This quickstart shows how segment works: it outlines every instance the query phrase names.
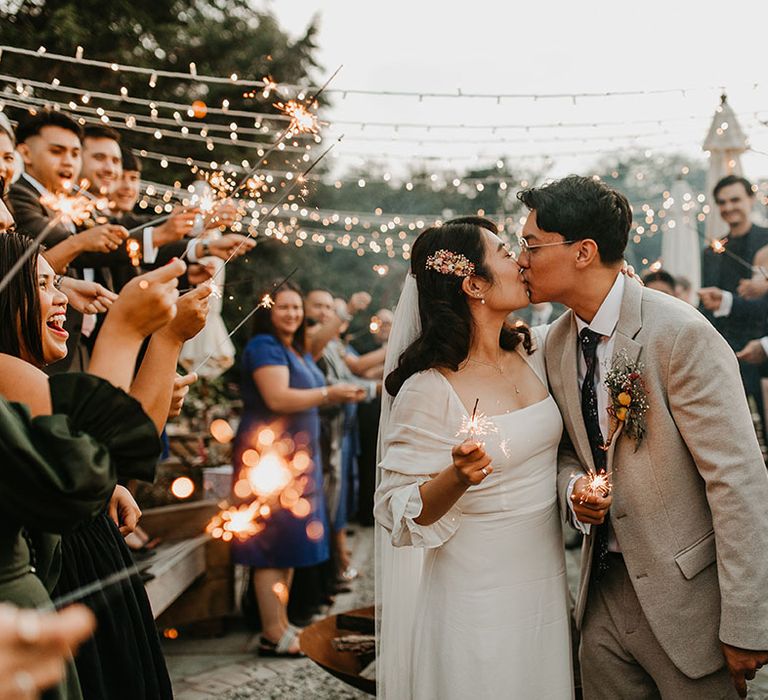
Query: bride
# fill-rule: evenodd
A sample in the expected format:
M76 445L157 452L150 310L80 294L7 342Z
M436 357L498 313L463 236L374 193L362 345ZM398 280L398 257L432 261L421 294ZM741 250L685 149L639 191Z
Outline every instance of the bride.
M379 621L378 696L392 700L516 698L565 699L573 697L568 597L562 537L556 497L556 456L562 430L560 413L547 388L542 351L546 329L511 328L504 320L529 302L516 260L499 238L493 222L468 216L423 231L412 248L411 267L394 320L385 370L387 398L384 403L380 433L379 483L374 504L377 527L377 614Z

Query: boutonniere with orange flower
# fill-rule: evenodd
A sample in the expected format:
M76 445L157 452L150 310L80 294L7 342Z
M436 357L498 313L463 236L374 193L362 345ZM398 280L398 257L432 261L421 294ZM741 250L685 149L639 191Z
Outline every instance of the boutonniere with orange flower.
M648 396L642 373L644 368L642 363L631 361L626 353L622 353L614 361L613 365L606 375L605 383L609 393L609 402L608 411L610 418L610 425L608 438L603 446L604 451L609 448L618 431L622 430L629 437L635 441L635 451L639 448L646 431L645 415L649 407Z

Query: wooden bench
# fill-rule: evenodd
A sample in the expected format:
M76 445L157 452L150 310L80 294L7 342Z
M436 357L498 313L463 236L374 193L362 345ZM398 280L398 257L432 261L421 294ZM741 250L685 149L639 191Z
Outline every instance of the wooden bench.
M143 512L140 525L154 537L162 537L163 543L157 547L156 553L140 567L152 576L145 585L157 626L166 628L215 619L221 620L234 610L234 580L229 545L205 534L205 526L220 509L216 501L197 501L148 509Z

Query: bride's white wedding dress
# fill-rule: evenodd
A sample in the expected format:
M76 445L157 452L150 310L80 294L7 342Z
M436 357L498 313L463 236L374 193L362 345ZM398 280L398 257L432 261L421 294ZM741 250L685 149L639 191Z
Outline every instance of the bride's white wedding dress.
M394 401L387 434L383 436L380 482L375 505L376 518L390 533L394 546L426 548L421 570L411 636L410 668L398 668L409 675L410 697L420 700L507 698L567 700L573 696L568 596L560 520L556 500L556 456L562 430L561 415L552 397L508 414L489 417L497 431L481 436L493 461L493 472L479 485L469 488L450 511L430 527L414 523L422 508L418 485L451 464L451 449L462 437L456 434L468 413L447 379L434 369L409 377ZM529 356L521 349L521 353L545 385L546 379L542 349ZM538 348L544 347L543 329L534 329ZM392 675L385 669L377 669L377 675Z

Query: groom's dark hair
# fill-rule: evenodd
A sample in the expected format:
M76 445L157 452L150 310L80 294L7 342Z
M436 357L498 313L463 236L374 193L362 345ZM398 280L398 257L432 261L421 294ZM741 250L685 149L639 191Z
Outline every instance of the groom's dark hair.
M616 263L622 260L632 222L631 206L625 196L596 178L572 175L542 186L523 190L517 193L517 197L528 209L536 211L536 221L539 228L548 232L560 234L570 241L593 239L597 244L601 261L608 264Z

